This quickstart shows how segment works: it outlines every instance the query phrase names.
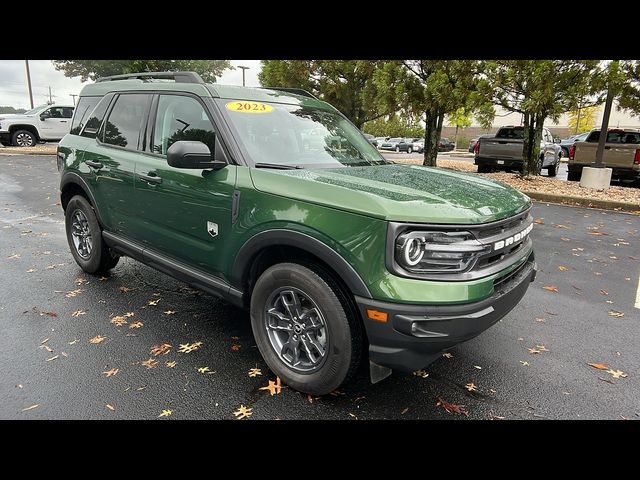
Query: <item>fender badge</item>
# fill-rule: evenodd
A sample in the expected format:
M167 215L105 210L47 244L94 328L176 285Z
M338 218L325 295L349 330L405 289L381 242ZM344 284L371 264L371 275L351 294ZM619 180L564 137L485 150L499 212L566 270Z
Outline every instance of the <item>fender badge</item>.
M207 221L207 230L209 234L213 237L216 237L218 234L218 224L210 221Z

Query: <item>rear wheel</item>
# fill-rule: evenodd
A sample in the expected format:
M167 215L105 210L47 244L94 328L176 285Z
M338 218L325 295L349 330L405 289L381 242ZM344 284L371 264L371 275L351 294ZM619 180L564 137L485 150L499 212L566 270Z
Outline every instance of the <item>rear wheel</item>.
M281 263L268 268L258 279L252 292L250 313L253 333L259 350L270 369L288 385L300 391L316 395L324 395L336 389L351 377L357 368L361 357L362 327L359 319L339 286L321 270L293 263Z
M557 165L552 165L547 168L548 176L551 177L555 177L557 174Z
M410 154L411 154L413 150L411 146L409 146L407 150L407 153Z
M396 145L395 150L398 154L400 152L400 148L401 147L397 146Z
M32 132L25 130L18 130L13 133L12 138L12 145L20 147L30 147L35 146L37 142L37 138Z
M65 213L65 219L67 238L71 252L77 264L86 272L91 274L105 272L116 266L120 257L113 256L102 237L102 231L92 206L83 196L76 195L69 201Z
M568 171L568 175L567 177L568 181L579 181L581 177L581 171L580 171L569 169Z
M488 173L492 172L492 168L488 165L483 164L479 164L477 170L478 173Z

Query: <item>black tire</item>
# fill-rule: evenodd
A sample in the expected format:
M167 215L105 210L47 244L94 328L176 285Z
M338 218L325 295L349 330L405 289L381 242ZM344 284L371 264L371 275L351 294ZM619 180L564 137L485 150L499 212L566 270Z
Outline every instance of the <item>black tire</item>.
M411 154L413 150L411 146L409 146L407 150L407 153L410 154Z
M65 213L65 224L68 243L72 254L77 264L86 272L92 274L103 273L115 267L119 261L119 257L113 256L110 250L102 238L102 231L92 206L83 196L77 195L72 197L67 206ZM86 223L91 239L91 251L83 257L74 243L72 232L74 217L78 211L82 213L86 219Z
M400 152L400 148L401 147L397 146L396 145L395 150L398 154Z
M579 181L581 177L581 171L578 171L570 169L568 171L568 175L567 177L568 181Z
M567 157L569 156L569 149L566 147L562 146L561 148L562 156Z
M12 135L12 145L19 147L32 147L36 145L38 141L37 137L32 132L25 130L16 130Z
M477 167L477 172L480 173L490 173L494 170L489 165L481 164L480 163Z
M299 391L315 395L323 395L331 392L350 379L358 367L362 353L362 326L359 318L342 290L329 275L313 265L306 266L295 263L281 263L270 267L259 277L252 292L250 309L252 328L258 348L269 368L289 386ZM315 371L304 372L298 371L282 359L280 354L273 345L266 325L267 309L274 294L285 287L292 287L312 299L324 318L326 331L325 356Z
M557 165L552 165L547 168L548 176L551 177L555 177L557 174Z

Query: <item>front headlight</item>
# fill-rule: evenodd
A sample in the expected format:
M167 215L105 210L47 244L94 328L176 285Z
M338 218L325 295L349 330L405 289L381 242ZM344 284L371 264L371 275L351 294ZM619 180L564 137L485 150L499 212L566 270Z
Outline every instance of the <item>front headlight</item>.
M395 245L395 260L400 267L412 273L419 274L460 273L472 268L478 257L489 251L490 247L477 241L470 232L418 231L409 231L398 236Z

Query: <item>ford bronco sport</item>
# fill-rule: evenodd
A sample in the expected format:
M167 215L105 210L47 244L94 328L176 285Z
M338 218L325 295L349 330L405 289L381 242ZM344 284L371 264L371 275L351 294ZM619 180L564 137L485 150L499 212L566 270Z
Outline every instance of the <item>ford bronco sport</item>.
M71 253L80 267L90 274L115 268L120 256L128 256L248 310L257 346L269 367L290 387L313 394L327 394L349 379L364 356L373 382L384 379L392 370L411 371L425 367L452 346L474 337L506 315L523 297L536 272L531 238L530 199L512 188L474 175L388 162L339 111L302 90L278 88L251 88L206 84L193 72L164 72L107 77L83 88L70 131L58 148L62 203ZM310 130L323 141L304 142Z

